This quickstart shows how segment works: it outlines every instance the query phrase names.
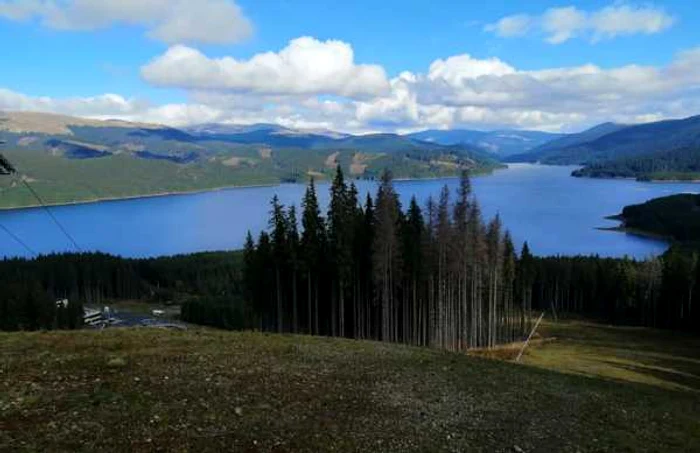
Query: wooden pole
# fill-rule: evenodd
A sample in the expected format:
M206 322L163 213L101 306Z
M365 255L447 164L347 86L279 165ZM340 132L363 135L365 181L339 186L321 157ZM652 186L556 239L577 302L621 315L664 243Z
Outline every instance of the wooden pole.
M529 335L525 343L522 347L516 359L516 362L519 362L524 352L536 330L543 318L546 312L542 312L541 316L540 316Z

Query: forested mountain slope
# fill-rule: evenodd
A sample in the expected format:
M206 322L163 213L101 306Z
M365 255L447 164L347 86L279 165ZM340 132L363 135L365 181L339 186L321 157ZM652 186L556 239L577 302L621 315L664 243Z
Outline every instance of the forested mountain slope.
M398 177L411 178L453 176L464 170L477 172L488 171L500 165L493 154L463 146L448 146L418 141L392 134L353 136L325 131L311 132L297 131L273 125L231 126L227 125L205 125L184 130L158 125L83 119L43 113L11 112L0 115L0 150L37 189L47 203L62 203L210 189L229 186L305 181L311 177L328 178L339 164L354 178L376 178L384 168L390 168ZM29 206L37 204L28 192L11 177L0 178L0 208Z
M641 181L666 180L700 180L700 147L687 147L679 149L663 152L649 154L637 157L628 157L591 164L573 172L573 176L582 177L613 178L634 178Z
M445 145L470 145L495 154L502 158L507 158L513 155L524 153L547 143L557 140L567 135L539 131L517 130L509 130L481 131L462 129L452 130L427 130L406 135L414 139Z
M680 242L689 242L700 243L700 195L688 194L679 194L655 199L642 204L625 207L619 218L623 223L623 228L668 237Z
M571 137L547 144L527 154L513 157L513 161L538 162L549 164L592 164L622 158L638 157L683 148L700 148L700 115L679 120L669 120L643 124L626 126L613 124L605 124Z

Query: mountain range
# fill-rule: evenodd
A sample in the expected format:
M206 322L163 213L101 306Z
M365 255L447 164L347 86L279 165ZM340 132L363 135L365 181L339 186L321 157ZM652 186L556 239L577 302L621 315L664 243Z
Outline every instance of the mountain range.
M547 164L565 164L586 165L619 159L646 156L683 148L700 148L700 116L694 116L685 119L669 120L633 125L605 123L579 133L566 136L542 145L526 153L511 156L507 160L511 162L539 162Z
M387 133L355 135L327 130L299 130L272 124L235 125L227 124L203 124L180 128L115 120L97 120L34 112L7 112L0 115L0 151L40 189L49 204L210 189L229 186L304 181L311 177L323 179L329 177L339 164L351 178L375 179L386 167L397 177L414 178L453 176L464 170L475 172L489 171L507 162L538 162L548 164L583 165L574 176L611 177L636 177L640 179L700 179L700 116L635 125L604 123L576 134L558 134L536 131L504 130L490 131L460 130L430 130L402 135ZM34 200L12 178L2 177L0 181L0 207L30 206Z
M350 135L331 131L306 131L265 124L243 126L208 124L179 129L165 126L111 120L101 121L35 112L7 112L0 115L0 150L20 172L30 180L49 204L210 189L219 187L299 181L306 181L311 177L327 179L340 165L351 178L374 179L387 167L396 177L413 178L452 176L464 170L476 172L488 171L501 165L497 156L477 147L431 143L395 134ZM30 195L12 178L2 177L0 181L0 207L17 207L35 204Z
M480 148L485 151L490 152L502 158L524 153L566 136L565 134L550 133L538 131L518 130L505 130L483 131L460 129L453 130L427 130L406 135L412 139L445 145L463 145Z
M546 164L569 164L580 165L584 167L574 171L572 176L585 177L612 178L618 177L642 180L700 180L700 115L677 120L668 120L636 125L605 123L577 134L568 135L544 144L526 153L508 157L509 162L538 162Z

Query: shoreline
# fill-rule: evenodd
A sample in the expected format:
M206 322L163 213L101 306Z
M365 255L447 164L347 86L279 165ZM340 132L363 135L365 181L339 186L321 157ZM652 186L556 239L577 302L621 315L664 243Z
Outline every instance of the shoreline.
M648 239L652 239L669 244L669 246L674 244L675 240L671 237L658 234L634 228L629 228L621 225L614 227L597 227L596 229L600 231L616 232L628 234L641 237Z
M291 183L279 182L261 184L231 185L200 189L177 191L158 192L150 194L104 197L90 199L50 203L45 204L46 207L64 207L95 204L164 197L171 196L182 196L230 190L241 189L271 187L277 187ZM456 178L460 176L446 176L419 178L394 178L394 182L425 181ZM12 207L6 207L0 206L0 212L19 211L23 210L40 209L43 207L37 203L31 205ZM480 172L476 172L471 176L476 177L489 175L498 170L508 169L506 167L501 167ZM330 181L325 178L322 180L315 178L315 182ZM299 182L290 184L301 184Z
M236 185L219 186L211 188L179 191L158 192L151 194L119 196L62 202L52 203L46 203L45 207L63 207L114 202L174 196L182 196L238 189L270 187L280 186L285 183L270 183L266 184ZM32 204L32 205L13 207L0 207L0 212L40 209L43 207L39 204Z
M669 183L680 184L684 183L693 184L700 184L700 179L656 179L644 180L637 177L611 176L576 175L572 174L571 176L575 178L587 179L610 180L625 180L638 182L642 183L657 184Z

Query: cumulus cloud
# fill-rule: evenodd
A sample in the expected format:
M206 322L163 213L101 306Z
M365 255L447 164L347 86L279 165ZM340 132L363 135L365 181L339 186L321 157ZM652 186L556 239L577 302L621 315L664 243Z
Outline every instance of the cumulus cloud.
M76 30L81 31L105 28L119 23L144 27L150 37L170 44L183 43L205 43L218 44L239 42L252 34L252 24L233 0L72 0L65 1L45 0L0 0L0 16L10 20L23 21L38 18L43 25L56 30Z
M156 58L141 70L143 78L154 85L189 89L293 95L306 94L329 94L350 97L376 96L388 91L389 85L385 72L381 66L355 63L353 49L349 44L336 40L320 41L311 37L302 37L293 40L283 49L277 53L269 52L258 54L248 60L242 61L231 57L209 58L198 50L180 45L172 47L164 54Z
M532 71L520 70L499 59L480 60L468 55L461 55L435 61L424 74L403 74L392 81L392 95L358 103L356 116L369 126L391 125L396 128L407 129L431 127L510 127L555 130L570 130L604 121L641 122L646 119L688 116L700 112L700 73L691 69L700 65L700 48L682 52L669 64L663 67L630 65L607 69L591 64L574 67L554 68Z
M202 122L218 121L225 119L225 112L209 106L194 103L172 104L157 106L152 105L148 100L131 98L126 98L117 94L106 94L84 97L55 98L46 96L31 96L8 89L0 88L0 111L28 111L60 114L95 119L114 119L172 125L184 125Z
M700 112L700 47L681 52L668 64L661 66L628 65L604 69L594 64L535 70L524 70L497 58L480 59L466 54L436 60L422 72L403 72L388 81L382 73L382 89L358 91L357 86L372 85L373 78L364 79L352 57L345 57L344 70L306 74L310 69L298 59L283 57L284 52L264 54L274 69L267 68L254 58L229 65L203 56L202 75L196 72L197 66L179 72L195 78L168 84L184 88L187 101L156 106L147 100L127 98L114 93L82 98L56 98L31 96L0 88L0 110L36 110L99 118L117 118L135 121L163 123L176 126L208 122L241 123L273 122L292 128L330 129L346 132L409 131L428 128L476 128L481 129L512 128L566 131L578 130L605 121L630 123L689 116ZM280 67L294 71L292 78L279 71ZM324 47L327 43L305 38L313 45ZM211 72L213 83L204 83ZM364 84L357 85L357 78L365 80Z
M95 116L123 115L142 110L149 105L146 101L135 99L128 99L116 94L106 94L90 97L55 98L44 96L31 96L4 88L0 88L0 110L11 111L34 111L65 114L88 117Z
M505 38L524 36L530 32L535 31L543 35L548 43L559 44L577 37L583 37L594 42L619 36L639 34L654 34L664 31L673 25L676 20L662 9L651 6L637 6L621 3L616 3L595 11L584 11L574 6L551 8L538 16L522 14L507 16L502 18L496 22L485 26L484 30Z

